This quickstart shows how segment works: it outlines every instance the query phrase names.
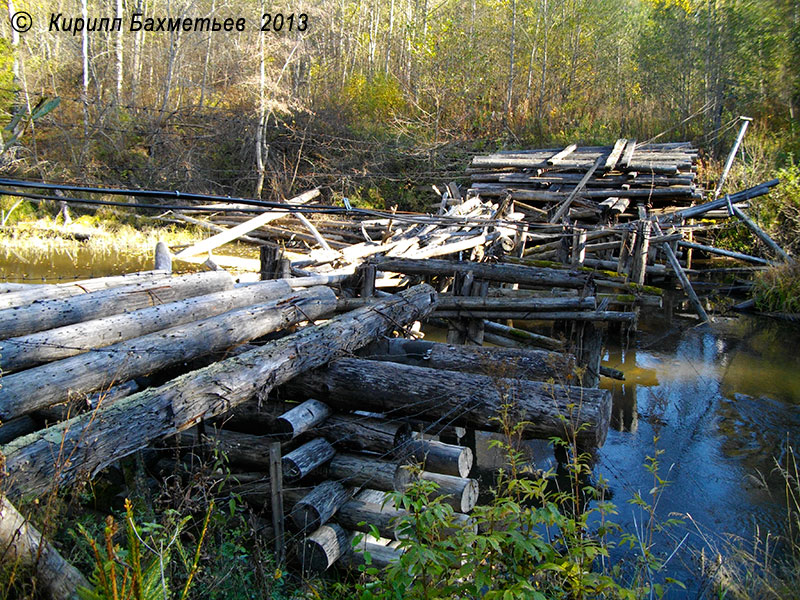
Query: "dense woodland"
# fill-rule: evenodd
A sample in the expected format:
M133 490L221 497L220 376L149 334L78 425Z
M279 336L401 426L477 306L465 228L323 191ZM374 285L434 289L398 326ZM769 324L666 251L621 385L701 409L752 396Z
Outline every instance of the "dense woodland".
M607 143L621 136L644 140L666 131L658 140L692 139L714 157L726 153L736 132L738 114L756 118L747 152L771 168L789 163L800 138L800 4L790 0L320 0L270 5L241 0L7 0L9 14L26 9L32 16L32 30L18 34L2 19L0 109L6 125L15 113L34 114L42 99L61 98L61 103L44 117L16 123L17 143L3 154L4 171L53 180L76 180L277 197L313 184L325 185L328 192L413 203L415 184L462 176L469 152L542 145ZM245 32L130 31L134 11L149 17L246 19ZM67 19L123 16L121 31L50 31L51 13ZM262 14L271 14L271 31L261 34ZM277 13L284 15L282 30L275 33Z

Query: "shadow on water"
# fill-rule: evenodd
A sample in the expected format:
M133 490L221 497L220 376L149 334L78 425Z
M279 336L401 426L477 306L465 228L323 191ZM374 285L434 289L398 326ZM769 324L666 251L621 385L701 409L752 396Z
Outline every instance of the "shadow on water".
M666 519L672 514L682 515L687 525L675 533L678 540L689 531L686 547L723 546L733 535L750 541L757 532L781 533L786 519L784 483L774 462L784 460L788 445L798 448L800 438L800 353L795 349L800 335L798 326L758 317L745 316L737 318L717 318L711 327L698 327L675 320L666 330L657 317L643 320L643 331L627 345L611 338L607 344L606 364L624 371L626 382L602 382L613 393L613 428L604 447L599 451L597 470L607 478L620 513L616 520L631 532L641 514L628 503L636 491L646 496L653 486L653 476L642 466L655 451L654 438L660 451L661 476L669 482L658 504L659 518ZM664 538L662 552L670 552L676 541Z

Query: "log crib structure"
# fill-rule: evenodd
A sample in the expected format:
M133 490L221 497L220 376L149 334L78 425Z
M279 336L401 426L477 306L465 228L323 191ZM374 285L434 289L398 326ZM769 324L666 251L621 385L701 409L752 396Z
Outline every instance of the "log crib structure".
M185 476L192 455L219 448L233 469L228 488L271 517L267 527L276 543L276 555L315 571L361 564L366 551L379 568L399 557L397 522L403 512L387 500L386 492L404 490L416 479L432 480L465 528L487 482L477 477L474 433L497 429L496 418L513 397L512 417L526 423L522 434L529 439L560 437L589 450L604 445L612 413L610 392L597 387L601 377L622 378L621 372L601 366L604 331L609 327L635 330L640 309L662 306L662 285L673 272L701 319L709 319L689 277L688 252L716 250L685 239L731 214L757 230L742 211L777 181L704 203L694 181L697 151L687 144L638 144L620 139L614 146L544 150L476 157L469 169L473 185L464 195L455 183L447 185L434 214L313 215L314 189L269 210L225 204L222 219L197 216L224 208L205 201L158 218L201 225L213 234L193 246L172 251L159 243L154 270L59 285L0 284L0 450L4 459L0 535L18 561L35 565L54 598L64 598L86 581L15 509L12 503L93 477L118 460L145 451L151 476ZM211 253L232 239L259 245L260 260L235 259ZM205 271L180 275L171 273L172 259L204 264ZM769 244L771 258L730 256L757 265L792 259ZM446 329L446 343L425 340L421 323ZM381 534L353 545L353 536L372 527ZM548 334L532 331L529 322L551 323Z

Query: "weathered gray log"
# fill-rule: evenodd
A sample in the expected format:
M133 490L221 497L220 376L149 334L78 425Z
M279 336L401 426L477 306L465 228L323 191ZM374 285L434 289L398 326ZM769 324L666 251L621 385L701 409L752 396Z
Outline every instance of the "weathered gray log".
M313 399L309 399L283 414L275 420L274 431L282 440L290 440L321 423L332 414L332 410L325 404Z
M54 285L28 286L24 289L3 294L0 298L0 309L6 309L14 307L21 307L37 301L65 298L117 287L151 283L169 278L171 273L163 271L144 271L124 275L90 279Z
M436 293L430 286L420 285L386 299L379 307L354 311L317 326L309 327L279 340L180 377L158 388L149 389L99 409L96 413L79 416L60 424L18 439L0 448L6 459L7 491L14 495L30 494L39 495L54 485L62 487L87 474L91 475L113 462L146 446L153 441L189 428L202 420L221 414L259 393L264 393L306 371L321 366L343 353L352 352L380 336L423 317L435 306Z
M389 338L372 343L361 352L362 357L372 360L388 361L416 366L489 375L498 375L509 378L517 378L537 380L560 379L572 372L574 365L574 357L566 353L532 349L526 350L511 348L497 348L470 346L458 346L421 340L411 340L400 338Z
M335 451L329 442L323 438L317 438L306 443L287 454L283 456L281 464L285 478L289 481L296 481L306 476L311 472L323 465L335 455Z
M662 248L675 274L688 297L690 302L702 321L708 323L710 320L692 285L669 244L664 244ZM653 221L653 227L660 236L662 231L657 221Z
M404 448L405 452L411 460L421 465L424 471L439 473L464 478L468 477L472 468L474 459L472 450L468 447L455 445L433 440L414 439L408 441Z
M526 330L515 328L488 320L484 322L485 331L494 335L503 337L523 346L532 346L546 348L552 350L559 350L563 349L563 343L556 339L531 332Z
M0 341L0 366L8 373L104 347L171 327L204 319L230 311L292 294L292 287L284 280L274 280L203 295L102 318L96 319Z
M418 260L394 258L384 258L375 260L379 270L418 275L450 275L457 272L464 273L471 271L476 279L514 283L522 285L575 288L583 288L586 283L586 275L562 270L501 263L496 264L448 261L438 259Z
M341 556L338 564L354 569L367 564L365 555L369 554L369 566L381 570L400 560L403 553L403 549L395 546L385 545L373 541L365 534L361 540L354 544L355 537L351 535L351 547L350 551Z
M550 298L522 297L517 298L499 297L479 297L440 295L437 311L480 311L489 312L494 311L503 312L524 311L528 312L570 310L593 310L596 306L595 298L561 297ZM375 303L378 299L372 298L343 298L338 301L337 311L345 311Z
M470 318L493 319L530 320L563 320L609 322L635 322L636 314L632 312L610 311L566 311L554 312L520 311L452 310L437 310L433 313L433 317L444 318Z
M677 242L679 246L722 256L756 264L767 265L772 265L777 264L772 261L758 257L714 247L694 243L681 240Z
M154 256L154 269L164 271L170 273L172 272L172 261L171 254L167 245L163 241L159 241L156 246Z
M337 453L329 463L327 475L331 479L340 481L348 486L368 486L375 489L384 490L404 490L413 478L410 470L403 465L399 465L396 461L387 461L373 456L344 453Z
M780 183L780 179L774 179L736 193L725 196L716 200L681 210L664 217L674 222L686 219L696 218L710 211L727 207L729 201L735 208L735 204L741 202L769 193L770 189Z
M233 311L214 317L174 327L117 344L9 375L3 378L3 385L0 389L0 419L7 419L67 400L72 396L83 394L146 374L167 366L228 348L296 323L330 314L335 309L336 297L330 288L320 286L297 292L293 296Z
M0 545L3 561L8 565L18 565L25 568L33 568L39 585L46 590L48 597L57 600L77 599L77 588L91 588L90 584L79 571L62 557L55 547L44 539L39 531L26 519L22 516L8 499L0 495Z
M179 260L189 257L204 254L249 232L267 223L291 215L289 210L271 210L263 213L237 226L208 238L181 251L174 257ZM309 201L319 195L319 190L315 189L304 193L287 201L287 204L299 205Z
M334 516L336 522L344 528L348 530L370 533L374 526L382 537L390 539L399 539L397 528L400 519L408 513L395 508L374 503L365 502L361 500L355 499L343 503Z
M249 434L223 429L208 429L202 437L201 442L208 447L218 449L230 463L253 469L268 470L270 462L269 452L271 444L276 441L274 437ZM179 439L181 446L192 447L197 441L195 430L180 432Z
M0 293L3 294L14 292L29 290L36 288L42 289L48 287L47 285L32 284L26 283L0 282Z
M323 572L329 568L341 557L351 551L351 536L336 523L330 523L320 527L305 539L302 548L299 553L302 560L304 570L319 573Z
M423 471L417 475L421 479L436 483L438 487L432 495L434 497L442 497L445 503L453 507L456 512L465 513L470 513L477 504L479 493L479 488L477 480L456 476L426 471Z
M134 379L96 392L85 399L78 399L55 405L35 411L32 415L50 425L75 416L88 410L93 410L102 404L109 404L139 391L141 387Z
M340 483L332 481L325 481L317 486L294 505L291 512L292 521L300 531L314 531L329 520L339 509L351 499L353 493Z
M485 430L498 430L498 423L493 419L501 414L504 405L510 405L511 413L526 423L523 429L524 436L548 439L555 436L570 440L575 436L581 445L591 447L602 446L607 434L611 411L610 391L515 379L498 378L389 363L378 364L374 361L355 359L343 359L332 363L325 368L310 372L292 381L288 388L293 393L316 397L339 409L390 411L397 416L404 414L430 419L446 418L448 422Z
M28 305L0 310L0 338L11 338L80 322L176 301L191 297L233 288L233 279L226 271L217 273L197 273L168 279L164 278L151 282L119 287L97 291L68 298L38 301Z
M592 165L586 172L582 178L575 187L571 191L567 197L558 207L553 215L548 221L551 223L556 223L560 221L569 209L571 204L584 187L599 166L605 162L603 156L599 156Z
M368 417L356 414L334 414L316 428L315 432L324 437L337 447L352 450L375 452L381 454L394 453L411 439L411 429L405 421Z
M39 428L35 421L26 415L2 422L0 425L0 444L5 444L21 436L32 432Z
M785 262L792 262L792 260L786 252L765 232L757 225L740 209L736 206L732 205L733 212L754 234Z

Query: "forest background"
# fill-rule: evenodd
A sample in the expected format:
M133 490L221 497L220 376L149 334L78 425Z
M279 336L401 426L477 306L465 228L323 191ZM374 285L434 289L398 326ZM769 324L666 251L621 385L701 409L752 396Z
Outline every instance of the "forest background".
M609 143L621 136L643 140L693 140L711 160L726 154L737 131L739 114L755 118L744 149L755 180L780 167L792 167L800 145L800 3L786 0L312 0L273 4L234 0L6 0L9 17L22 9L30 14L31 29L19 34L2 18L0 48L0 116L6 150L2 157L4 172L28 178L250 196L277 199L319 184L330 201L344 195L364 204L422 209L431 198L430 184L462 177L471 155L498 149ZM245 18L246 31L130 31L133 13L156 18ZM51 16L86 19L84 31L62 31L52 31ZM121 31L90 31L92 19L122 17ZM15 114L35 114L38 106L58 96L60 104L41 118L12 121ZM264 12L271 14L269 31L261 33Z

